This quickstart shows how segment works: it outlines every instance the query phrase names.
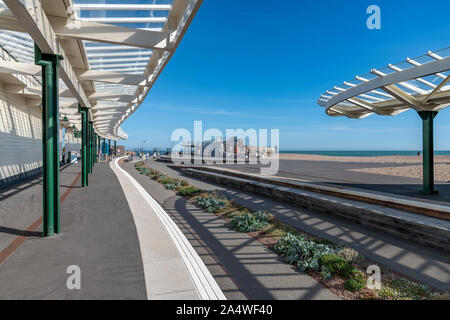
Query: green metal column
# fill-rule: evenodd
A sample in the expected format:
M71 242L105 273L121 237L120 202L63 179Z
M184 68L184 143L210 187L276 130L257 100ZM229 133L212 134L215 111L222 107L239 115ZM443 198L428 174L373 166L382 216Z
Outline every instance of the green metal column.
M87 188L88 184L88 152L87 148L88 140L88 119L87 121L88 109L86 108L82 108L79 104L79 112L81 113L82 123L81 129L82 133L82 147L81 151L82 163L82 186Z
M101 158L100 157L102 150L101 152L102 144L102 139L99 135L98 137L98 160L99 162Z
M92 122L89 121L88 126L88 172L89 174L92 173L93 162L93 158L92 156L93 152L93 148L92 135L93 137L92 130Z
M91 163L92 161L92 171L93 171L95 160L95 134L92 122L91 124L91 128L92 136L91 140L92 144Z
M116 158L117 154L117 148L116 141L114 141L114 155Z
M111 153L111 139L109 139L108 142L108 155L110 159Z
M36 44L35 47L35 64L42 66L42 144L43 150L42 154L43 162L43 234L45 237L60 233L59 172L59 102L58 73L59 61L63 58L59 55L42 53Z
M438 112L432 111L420 111L418 115L422 118L423 128L423 190L420 192L427 195L438 194L438 191L434 189L434 128L433 121Z
M93 151L94 149L93 156L93 163L95 167L96 160L97 148L96 150L97 138L96 134L94 131L93 138Z

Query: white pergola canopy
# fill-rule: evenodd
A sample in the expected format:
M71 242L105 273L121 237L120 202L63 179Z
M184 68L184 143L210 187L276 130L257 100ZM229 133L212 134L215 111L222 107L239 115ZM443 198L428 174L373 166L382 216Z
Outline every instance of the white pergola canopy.
M60 70L60 116L68 119L67 125L81 127L81 121L78 113L78 104L89 109L89 118L93 123L95 132L102 137L115 140L127 139L127 135L120 127L123 122L134 113L144 100L156 80L172 56L200 6L203 0L150 0L146 1L130 0L4 0L0 1L0 45L5 61L0 61L0 80L10 93L23 95L35 104L41 99L40 77L41 67L34 65L34 43L38 45L42 52L63 55Z
M372 69L368 75L358 76L354 79L325 92L319 99L318 104L326 109L326 113L331 116L344 116L357 119L365 118L373 114L394 116L410 109L418 111L440 111L450 105L450 47L434 52L430 52L420 57L412 59L408 58L399 64L390 64L382 69Z

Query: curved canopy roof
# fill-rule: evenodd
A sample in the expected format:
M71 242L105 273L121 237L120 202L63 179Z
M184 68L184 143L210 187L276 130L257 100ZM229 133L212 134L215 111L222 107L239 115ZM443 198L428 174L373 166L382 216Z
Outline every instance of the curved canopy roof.
M450 105L450 47L434 52L430 51L425 55L412 59L408 58L403 62L396 64L390 64L386 67L381 69L373 69L367 74L346 82L327 91L319 97L318 104L326 109L326 113L331 116L343 116L360 119L374 114L394 116L410 109L418 111L440 111Z
M60 69L60 118L68 120L67 125L80 127L81 118L78 112L78 103L89 109L89 118L93 123L96 133L103 137L116 140L127 138L127 134L119 127L141 105L154 83L175 51L201 4L202 0L56 0L49 1L37 0L0 0L0 45L5 61L0 61L0 81L4 80L1 74L8 73L15 76L22 89L12 92L16 94L22 94L28 99L40 100L40 67L34 64L34 43L45 53L59 54L64 57ZM18 80L18 76L27 77L27 81Z

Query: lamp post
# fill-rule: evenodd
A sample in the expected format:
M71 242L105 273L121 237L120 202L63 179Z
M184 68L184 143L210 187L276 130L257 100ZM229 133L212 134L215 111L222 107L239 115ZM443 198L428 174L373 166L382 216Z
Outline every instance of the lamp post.
M142 140L141 151L140 151L143 155L144 151L144 143L146 143L146 142L143 138Z
M43 165L43 234L45 237L60 233L60 208L59 185L59 100L58 102L59 82L58 71L60 60L62 60L62 56L58 55L42 53L39 47L35 44L35 64L42 67L41 79L42 81L42 143Z

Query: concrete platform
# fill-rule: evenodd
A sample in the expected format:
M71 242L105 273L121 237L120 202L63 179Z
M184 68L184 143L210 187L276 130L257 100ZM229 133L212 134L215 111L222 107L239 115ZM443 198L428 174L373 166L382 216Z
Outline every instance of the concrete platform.
M118 165L119 159L111 161L110 165L121 185L131 210L137 230L144 271L148 299L167 299L176 300L180 299L191 300L225 300L223 293L190 243L164 210L147 192L136 180Z
M450 292L450 256L441 251L431 248L381 232L353 222L328 215L321 214L307 209L301 208L256 194L244 191L185 175L181 172L169 168L166 163L147 161L150 166L178 178L187 180L193 185L205 190L217 192L253 210L262 210L273 213L279 220L296 227L306 232L337 243L345 243L349 246L354 248L371 260L377 262L381 267L385 266L409 278L418 280L435 288Z
M299 182L287 182L271 177L264 177L234 172L224 169L200 168L194 168L180 167L186 174L217 183L233 187L240 190L252 192L278 200L294 204L294 205L325 214L344 218L408 240L450 252L450 221L394 209L380 205L357 201L334 196L334 194L342 194L343 192L355 196L355 192L346 190L335 190L329 195L321 190L315 193L308 190L312 187ZM427 206L441 207L441 213L446 214L449 208L428 203ZM326 188L330 191L328 186L320 188ZM385 202L394 200L386 199ZM360 191L357 196L361 197ZM367 194L366 198L371 197Z
M168 299L172 300L225 299L222 292L209 272L183 235L167 215L134 180L114 162L97 164L89 178L89 188L80 188L80 165L72 165L61 172L61 234L50 238L42 238L42 183L40 178L1 193L2 199L0 210L0 299ZM70 266L78 266L81 272L81 290L69 290L66 284L70 274L66 273Z
M0 266L0 299L147 299L142 262L139 249L139 243L132 215L122 190L115 176L106 164L96 164L93 174L89 178L89 188L81 188L79 179L75 186L70 187L80 172L80 165L72 165L61 172L61 195L70 190L61 203L61 234L51 238L41 238L41 226L31 233L23 231L42 214L42 187L38 179L18 188L1 201L1 210L0 231L2 250L8 242L19 235L27 236L26 240ZM66 285L69 276L66 272L70 265L79 265L81 272L81 290L69 290Z
M284 263L280 257L249 235L232 230L224 220L211 213L205 212L183 198L166 189L160 184L137 172L132 163L125 163L124 168L131 175L159 202L186 236L209 270L214 277L228 299L239 300L243 299L262 300L282 299L293 300L309 299L314 300L333 300L340 298L307 274L300 272L291 266ZM170 171L170 175L180 174L166 167L157 167L165 172ZM152 167L155 162L151 162Z

